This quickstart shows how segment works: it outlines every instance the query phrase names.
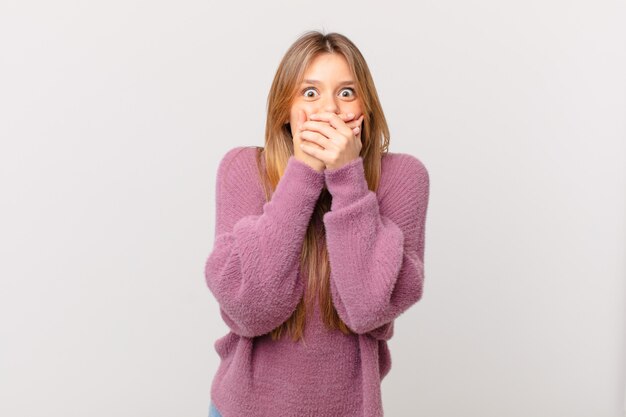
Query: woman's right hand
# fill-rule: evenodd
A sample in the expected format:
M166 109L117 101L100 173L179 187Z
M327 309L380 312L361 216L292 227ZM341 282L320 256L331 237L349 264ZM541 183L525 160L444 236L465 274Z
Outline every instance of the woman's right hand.
M298 118L296 126L291 126L293 141L294 157L307 164L312 168L320 172L325 170L325 163L322 161L304 152L300 147L302 140L300 137L300 130L299 126L307 120L307 116L303 109L298 109ZM343 113L339 115L344 122L354 128L349 122L354 119L354 116L350 117ZM308 141L305 143L309 146L314 146L321 149L321 147L315 143Z

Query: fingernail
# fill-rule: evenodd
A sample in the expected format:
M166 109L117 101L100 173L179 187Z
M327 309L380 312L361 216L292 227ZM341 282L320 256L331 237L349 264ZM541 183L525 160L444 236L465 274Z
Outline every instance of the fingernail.
M354 113L349 113L348 112L347 117L351 118L354 117Z
M317 114L312 114L311 113L310 118L314 118L318 116Z

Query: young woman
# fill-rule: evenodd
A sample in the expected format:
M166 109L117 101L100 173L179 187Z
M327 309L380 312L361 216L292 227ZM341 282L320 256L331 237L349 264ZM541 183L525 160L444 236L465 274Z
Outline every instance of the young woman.
M211 387L210 417L383 417L380 383L392 366L387 341L393 336L394 320L421 298L424 279L424 248L425 222L429 193L429 174L420 160L409 154L388 152L389 131L368 67L358 48L341 33L306 32L289 48L279 66L269 93L264 147L238 146L226 152L217 170L215 241L205 267L206 283L220 305L220 315L230 330L213 345L221 361Z

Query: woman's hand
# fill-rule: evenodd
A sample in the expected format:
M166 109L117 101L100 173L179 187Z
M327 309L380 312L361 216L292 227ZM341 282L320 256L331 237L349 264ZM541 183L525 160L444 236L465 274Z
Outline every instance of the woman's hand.
M324 163L318 159L311 156L304 152L301 147L302 142L301 135L302 131L300 127L306 120L306 114L303 109L299 109L297 122L295 126L291 126L293 142L294 157L303 162L307 164L312 168L320 172L324 170Z
M294 156L301 161L306 163L314 169L320 172L329 167L324 161L315 156L308 153L300 145L306 142L309 149L314 148L321 151L325 149L313 141L309 141L302 136L305 131L305 127L306 123L312 123L312 120L307 121L306 114L303 110L298 110L298 120L297 125L291 127L293 140ZM362 119L362 117L357 120L354 120L354 114L343 114L336 115L331 113L346 125L351 128L360 126ZM314 132L309 131L307 134L308 135ZM319 124L324 122L315 122Z
M365 115L361 115L357 120L347 123L342 119L346 118L331 112L321 112L310 116L310 120L303 122L299 135L301 143L297 145L308 155L323 162L326 169L336 169L359 157L362 148L361 135L361 125Z

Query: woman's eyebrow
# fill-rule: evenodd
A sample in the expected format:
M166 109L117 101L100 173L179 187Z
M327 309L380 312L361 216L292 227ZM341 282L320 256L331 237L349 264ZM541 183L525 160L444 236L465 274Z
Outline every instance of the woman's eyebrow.
M321 82L322 81L311 79L305 79L301 82L303 83L320 84ZM345 80L347 81L342 81L337 84L340 85L354 84L354 81L352 80Z

